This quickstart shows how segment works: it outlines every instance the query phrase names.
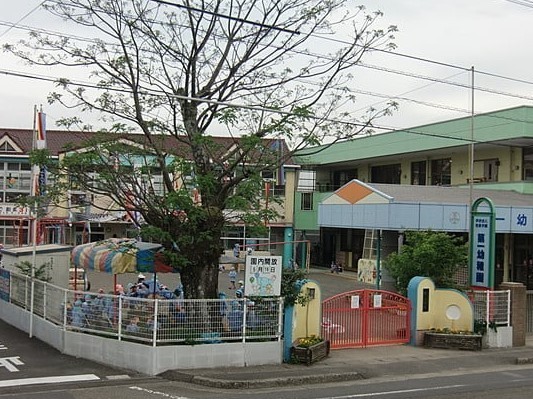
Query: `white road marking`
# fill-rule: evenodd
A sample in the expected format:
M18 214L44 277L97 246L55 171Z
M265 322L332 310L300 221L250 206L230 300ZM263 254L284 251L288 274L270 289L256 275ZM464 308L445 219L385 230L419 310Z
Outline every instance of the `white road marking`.
M376 392L371 393L359 394L340 396L321 398L322 399L344 399L359 398L381 396L406 393L419 392L441 390L462 387L466 385L451 385L449 386L434 387L403 390L392 391Z
M128 388L134 390L154 395L160 396L165 398L174 399L189 399L189 398L181 396L176 396L172 395L162 392L152 390L134 386Z
M14 366L17 366L24 365L24 364L20 359L18 356L16 356L12 357L0 358L0 367L5 367L8 371L13 372L17 372L19 371L17 367Z
M99 377L93 374L86 374L82 375L58 376L31 378L18 379L6 380L0 381L0 387L22 386L25 385L46 384L61 383L69 382L88 381L100 380Z

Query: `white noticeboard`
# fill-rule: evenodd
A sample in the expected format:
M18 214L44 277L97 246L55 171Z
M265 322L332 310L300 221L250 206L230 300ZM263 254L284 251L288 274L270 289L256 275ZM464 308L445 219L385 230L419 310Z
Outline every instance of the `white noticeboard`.
M245 284L244 292L245 296L280 296L281 292L282 266L282 256L264 256L246 255Z
M381 308L382 306L382 295L374 295L373 298L373 307L376 308Z
M356 309L360 307L360 297L357 295L353 295L355 296L351 296L351 307L352 309Z

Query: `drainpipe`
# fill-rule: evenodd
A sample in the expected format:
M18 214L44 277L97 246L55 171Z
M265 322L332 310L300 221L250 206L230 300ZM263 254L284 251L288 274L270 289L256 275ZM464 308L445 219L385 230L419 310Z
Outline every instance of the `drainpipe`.
M378 230L377 243L377 247L376 270L376 289L378 290L380 289L381 269L381 230Z

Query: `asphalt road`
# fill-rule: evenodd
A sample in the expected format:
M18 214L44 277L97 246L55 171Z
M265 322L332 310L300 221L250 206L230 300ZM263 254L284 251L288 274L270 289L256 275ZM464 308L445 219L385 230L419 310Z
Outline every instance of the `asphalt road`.
M75 383L76 385L100 381L120 380L140 377L139 375L130 371L119 370L86 360L64 355L36 338L29 338L28 334L23 332L0 320L0 396L12 388L33 385L64 383Z
M455 399L463 398L476 399L510 399L531 398L533 390L533 366L517 370L485 371L466 371L462 374L421 376L414 375L401 378L386 378L336 383L281 387L250 390L227 390L197 386L179 382L172 382L160 379L124 381L119 383L72 385L36 386L31 389L12 391L0 390L0 397L12 399L92 399L96 398L137 399L165 398L170 399L232 399L243 398L266 399L348 399L380 397L399 399L415 398L434 399L440 398Z

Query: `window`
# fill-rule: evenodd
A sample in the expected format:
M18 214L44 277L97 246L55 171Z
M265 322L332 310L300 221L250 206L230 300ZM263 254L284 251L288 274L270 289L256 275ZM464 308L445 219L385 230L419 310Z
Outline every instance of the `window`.
M426 185L426 161L420 161L418 162L412 162L411 165L411 184L414 185Z
M371 168L371 182L374 183L399 184L400 184L401 168L401 164L393 164L389 165L385 165L377 166Z
M313 210L313 193L311 192L304 192L303 194L302 192L301 203L301 210Z
M316 172L312 170L301 170L299 173L298 182L298 186L297 191L302 192L310 192L314 191L315 187L316 177Z
M529 181L533 180L533 149L529 148L524 148L523 151L523 179Z
M22 198L27 196L27 194L26 193L14 192L6 192L5 195L5 202L10 203L15 203L20 201L21 199Z
M357 169L353 169L349 170L345 170L333 171L333 189L337 189L341 187L345 184L352 180L357 178Z
M82 206L86 204L87 197L85 193L71 193L70 196L70 201L72 206Z
M9 173L6 179L6 189L11 190L16 190L20 189L20 187L19 174L11 173Z
M498 180L498 170L500 165L500 161L497 159L490 159L484 161L484 181L493 182L497 182Z
M447 158L445 159L431 160L431 185L451 185L451 158Z
M0 144L0 152L16 152L15 148L14 148L7 140Z
M267 180L271 180L269 181L275 180L275 175L274 171L270 170L263 170L262 172L261 170L261 175L262 179Z

